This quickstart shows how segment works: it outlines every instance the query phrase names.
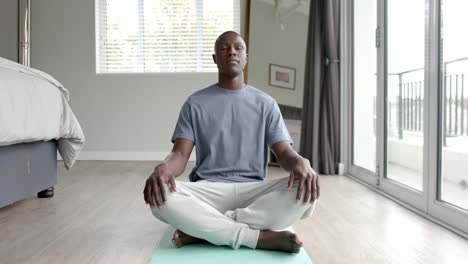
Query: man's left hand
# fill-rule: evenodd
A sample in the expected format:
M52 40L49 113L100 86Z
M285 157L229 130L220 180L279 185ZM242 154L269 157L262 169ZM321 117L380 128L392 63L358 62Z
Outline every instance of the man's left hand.
M290 176L288 184L288 188L291 189L295 180L299 181L297 192L296 199L301 200L302 195L304 191L303 202L304 204L309 203L313 203L320 196L319 175L311 168L309 160L297 155L297 160L296 164L291 170Z

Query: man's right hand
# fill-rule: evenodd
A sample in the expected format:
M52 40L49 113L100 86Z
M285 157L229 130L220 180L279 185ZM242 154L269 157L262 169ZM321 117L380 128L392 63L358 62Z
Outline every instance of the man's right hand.
M194 146L192 140L184 138L176 138L172 151L161 163L156 166L153 172L146 181L145 187L143 191L144 197L146 204L150 204L151 207L158 206L159 208L164 205L166 201L165 184L169 184L172 192L176 192L176 184L173 176L178 176L183 173L188 161Z
M175 182L174 177L166 175L163 171L162 166L158 165L153 172L146 181L145 187L143 191L144 197L146 203L153 207L155 206L154 202L156 202L156 206L159 208L163 206L167 200L164 185L169 183L171 191L176 192L176 186Z

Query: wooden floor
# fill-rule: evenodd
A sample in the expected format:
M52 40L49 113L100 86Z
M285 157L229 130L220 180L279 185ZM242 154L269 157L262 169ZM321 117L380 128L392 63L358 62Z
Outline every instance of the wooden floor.
M67 173L59 163L59 181L54 199L42 199L30 198L0 209L0 263L148 263L166 226L153 217L144 202L142 194L143 183L156 163L152 162L119 162L83 161L77 163L73 169ZM322 176L321 181L322 195L313 218L300 221L294 226L304 243L305 248L315 264L328 263L438 263L468 263L468 241L453 233L419 216L352 180L342 176ZM286 177L285 172L275 168L270 168L269 178Z

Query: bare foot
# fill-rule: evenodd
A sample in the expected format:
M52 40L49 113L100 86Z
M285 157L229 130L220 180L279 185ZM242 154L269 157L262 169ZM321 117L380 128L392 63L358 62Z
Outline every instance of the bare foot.
M289 231L280 231L262 230L259 237L256 248L261 249L274 250L279 251L283 251L291 253L298 253L302 247L302 243L299 238L298 235Z
M185 245L197 243L203 243L207 241L194 237L193 237L177 229L174 233L172 242L175 247L179 248Z

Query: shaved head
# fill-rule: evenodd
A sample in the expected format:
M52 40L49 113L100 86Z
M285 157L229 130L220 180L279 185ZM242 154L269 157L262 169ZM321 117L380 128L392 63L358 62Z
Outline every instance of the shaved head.
M228 78L233 78L241 75L247 62L248 55L246 51L247 51L246 44L240 34L234 31L226 31L219 35L215 43L213 58L214 61L217 65L220 74Z
M222 40L222 38L226 35L230 34L234 34L238 36L243 40L241 35L238 33L234 31L233 31L229 30L231 31L226 31L219 35L215 42L215 50L220 40Z

